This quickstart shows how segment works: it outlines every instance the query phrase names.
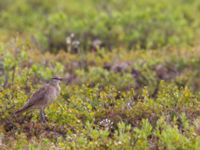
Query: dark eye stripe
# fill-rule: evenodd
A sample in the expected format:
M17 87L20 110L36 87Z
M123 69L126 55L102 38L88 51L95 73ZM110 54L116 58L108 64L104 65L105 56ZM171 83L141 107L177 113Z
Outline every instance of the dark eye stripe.
M56 77L51 78L57 80L61 80L63 79Z

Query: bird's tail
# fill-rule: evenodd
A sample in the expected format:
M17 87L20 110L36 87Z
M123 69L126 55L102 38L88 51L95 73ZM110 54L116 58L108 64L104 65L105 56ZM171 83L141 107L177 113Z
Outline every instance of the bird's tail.
M22 113L26 110L23 108L22 108L18 110L13 114L17 115Z
M18 110L13 114L18 115L26 111L27 109L28 111L28 107L29 108L33 105L29 105L25 106Z

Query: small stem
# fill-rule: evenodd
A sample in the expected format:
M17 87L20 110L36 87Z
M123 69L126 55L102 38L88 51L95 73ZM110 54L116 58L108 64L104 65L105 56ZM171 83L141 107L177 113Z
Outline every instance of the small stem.
M12 86L14 83L15 78L16 66L13 67L12 76Z
M9 76L7 70L5 73L5 78L3 86L5 89L7 87L8 83Z

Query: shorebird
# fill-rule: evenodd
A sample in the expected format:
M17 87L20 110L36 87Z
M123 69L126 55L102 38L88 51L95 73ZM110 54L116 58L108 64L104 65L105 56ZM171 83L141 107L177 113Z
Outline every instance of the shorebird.
M57 77L53 77L50 81L50 82L46 84L37 91L30 97L22 108L15 112L16 115L20 114L28 110L35 109L39 109L40 111L40 118L42 122L45 122L46 120L45 116L44 109L55 100L58 96L60 92L60 85L59 85L62 78Z

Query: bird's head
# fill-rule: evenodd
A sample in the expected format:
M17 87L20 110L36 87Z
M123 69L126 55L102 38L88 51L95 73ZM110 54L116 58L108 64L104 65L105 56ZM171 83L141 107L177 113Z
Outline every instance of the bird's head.
M50 83L54 85L58 85L63 79L63 78L57 76L53 76L55 77L52 77Z

